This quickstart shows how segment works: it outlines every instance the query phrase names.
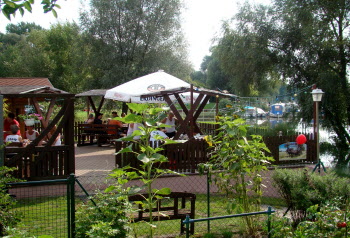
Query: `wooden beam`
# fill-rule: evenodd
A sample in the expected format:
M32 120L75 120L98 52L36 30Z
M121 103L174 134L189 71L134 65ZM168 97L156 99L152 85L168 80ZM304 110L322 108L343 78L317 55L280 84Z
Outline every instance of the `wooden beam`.
M173 112L175 116L181 125L183 122L183 120L180 114L177 109L173 104L173 103L170 98L169 95L164 95L164 100L166 101L170 108Z
M174 138L174 139L178 139L181 133L185 132L189 137L190 138L192 138L194 134L190 135L190 130L187 128L186 128L190 122L191 119L193 119L193 111L197 108L204 96L203 94L200 94L197 98L195 102L187 115L183 121L183 122L177 132Z
M97 111L94 103L91 96L88 96L88 99L93 110L95 114L95 116Z
M188 114L188 110L182 99L178 93L174 93L174 95L178 102L180 106L186 115Z
M98 111L99 113L103 105L105 99L104 96L103 96L100 101L98 109Z

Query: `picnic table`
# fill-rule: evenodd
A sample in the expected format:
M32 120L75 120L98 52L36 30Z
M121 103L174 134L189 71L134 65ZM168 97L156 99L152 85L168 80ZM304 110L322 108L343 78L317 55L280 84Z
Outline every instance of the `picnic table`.
M80 123L82 124L78 124L78 141L77 146L82 146L95 144L95 140L98 146L102 146L102 144L109 143L111 143L113 139L118 139L120 136L121 131L121 127L119 125L109 124L90 124Z

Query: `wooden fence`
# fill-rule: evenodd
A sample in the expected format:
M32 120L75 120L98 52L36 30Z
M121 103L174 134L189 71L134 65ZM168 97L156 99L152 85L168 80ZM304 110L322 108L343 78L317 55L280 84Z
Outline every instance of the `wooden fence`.
M47 179L51 179L66 178L70 172L75 172L69 170L73 161L68 161L69 155L66 154L69 153L68 146L64 145L57 146L45 147L39 146L35 147L34 152L25 147L20 148L9 147L5 148L5 155L11 157L5 158L5 165L9 167L15 167L18 169L13 172L13 175L17 178L35 180L40 180L43 178Z
M195 173L197 168L198 164L207 162L209 158L209 154L208 145L206 141L202 139L192 139L184 143L172 144L163 146L164 150L160 152L168 158L169 162L163 163L161 164L161 168L165 168L170 169L177 172L186 172ZM139 168L140 164L136 157L134 153L122 153L115 156L116 164L119 167L123 167L129 165L132 167ZM117 152L131 144L128 142L116 142L116 152ZM133 142L132 147L133 151L139 151L138 144L134 143Z

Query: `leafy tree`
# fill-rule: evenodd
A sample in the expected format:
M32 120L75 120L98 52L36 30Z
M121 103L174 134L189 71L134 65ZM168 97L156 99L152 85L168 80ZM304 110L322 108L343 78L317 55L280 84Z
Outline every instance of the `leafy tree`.
M206 84L205 83L206 81L206 77L205 73L204 73L201 71L196 71L192 73L191 74L191 79L200 83Z
M15 16L17 11L19 11L22 16L23 16L26 9L29 13L30 12L32 11L32 5L34 4L34 0L3 0L5 1L0 1L0 8L4 15L10 20L11 20L11 15ZM57 14L54 8L60 8L60 6L55 3L59 0L44 0L40 3L43 5L43 9L45 13L49 12L51 11L56 18Z
M268 20L267 9L261 6L254 11L249 4L245 4L234 18L236 24L234 29L231 29L231 25L227 22L223 24L223 37L218 40L218 44L212 49L212 55L217 65L215 69L216 73L213 75L218 75L221 70L220 74L225 76L226 80L226 88L229 92L234 90L236 94L243 96L257 96L268 95L278 87L278 76L275 64L276 62L274 53L270 51L269 44L270 36L272 32L269 27L265 22ZM208 80L216 81L215 77L212 79L208 76ZM210 70L210 64L208 67L208 75Z
M90 37L90 42L93 47L91 52L94 56L90 64L95 65L99 68L98 82L100 87L107 87L125 82L133 78L162 69L183 78L190 73L191 67L188 62L186 53L186 49L180 27L180 15L181 7L180 0L173 0L169 1L159 0L152 0L148 1L140 0L133 1L129 0L92 0L90 10L81 15L81 20L83 28Z
M85 88L86 82L92 81L94 74L94 67L87 64L90 56L90 48L89 44L85 44L84 37L80 32L80 28L75 23L68 23L63 25L59 24L53 26L48 30L34 30L21 35L10 33L3 35L1 39L0 52L0 69L2 69L0 73L1 77L48 77L53 85L57 88L74 93L81 91Z
M43 28L39 25L35 24L34 22L32 23L25 22L21 22L16 25L17 24L8 24L6 27L6 32L9 33L14 33L20 35L30 32L33 30L43 30Z
M279 86L277 79L281 79L288 83L291 88L304 89L315 84L325 92L321 110L324 115L323 126L333 129L337 135L335 139L337 149L333 151L337 161L337 166L342 168L350 162L349 148L350 136L346 129L350 122L350 98L348 78L349 50L350 2L345 0L336 0L332 1L322 0L307 0L303 1L285 0L275 0L270 7L262 6L253 7L245 3L235 18L236 28L231 30L229 26L224 25L224 34L213 52L213 56L218 58L221 70L228 76L230 85L246 96L252 95L260 97L262 92L270 93L275 88ZM309 121L312 117L312 99L309 92L298 95L298 100L301 105L301 114L305 120Z
M349 52L349 34L348 34L350 23L350 2L345 0L338 0L330 1L324 0L310 1L312 0L302 1L283 0L274 2L273 15L275 34L271 39L270 45L276 50L278 57L280 70L283 74L284 78L288 79L293 86L301 88L315 84L325 92L324 98L321 104L325 117L323 121L323 125L334 130L337 135L335 139L337 150L334 151L337 161L338 167L342 167L350 162L349 149L350 136L346 129L350 122L350 99L348 78ZM302 104L302 115L308 119L312 118L312 100L309 93L300 95L300 101Z
M221 68L220 61L215 57L215 53L213 53L213 56L208 64L207 73L207 80L206 82L208 86L212 89L221 91L222 90L227 90L231 93L234 93L233 89L229 86L229 77L225 74Z

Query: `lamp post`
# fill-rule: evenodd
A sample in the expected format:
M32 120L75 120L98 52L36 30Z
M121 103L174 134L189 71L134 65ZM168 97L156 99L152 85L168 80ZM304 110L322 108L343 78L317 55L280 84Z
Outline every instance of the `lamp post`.
M317 88L312 90L312 94L313 100L315 103L315 113L314 124L316 128L316 155L317 163L314 169L313 168L313 173L318 167L318 171L320 174L320 166L321 168L321 165L326 173L326 170L323 163L321 161L319 157L320 146L319 145L319 103L322 99L324 92L320 89Z

